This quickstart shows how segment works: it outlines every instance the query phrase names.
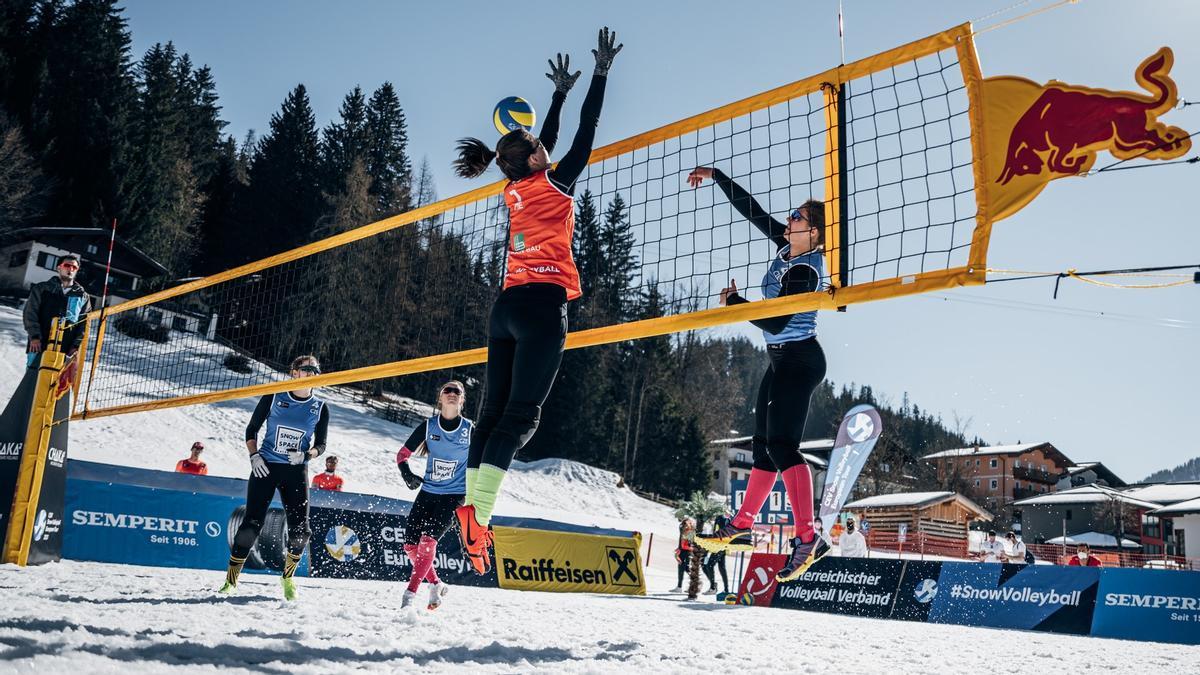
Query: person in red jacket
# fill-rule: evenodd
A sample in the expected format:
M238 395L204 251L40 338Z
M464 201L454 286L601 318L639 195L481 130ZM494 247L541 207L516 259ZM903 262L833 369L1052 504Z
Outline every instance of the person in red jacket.
M341 491L344 483L343 478L337 475L336 471L338 463L338 457L330 455L326 460L326 467L325 472L314 476L312 482L312 487L316 489L332 491Z
M191 447L191 453L189 458L180 460L176 463L175 472L197 475L208 475L207 464L199 460L204 447L203 442L197 441Z
M1078 566L1101 567L1102 565L1099 559L1091 555L1089 545L1081 543L1077 548L1076 554L1069 559L1068 566Z

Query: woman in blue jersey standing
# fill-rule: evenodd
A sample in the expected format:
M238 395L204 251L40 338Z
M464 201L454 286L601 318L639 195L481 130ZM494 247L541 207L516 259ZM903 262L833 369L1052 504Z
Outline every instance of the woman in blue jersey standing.
M800 450L811 396L826 373L826 358L816 338L816 311L810 311L751 321L764 332L770 364L761 381L755 409L755 430L752 442L753 464L743 503L734 519L708 537L696 537L697 544L710 551L753 550L752 524L775 484L777 475L781 475L793 511L794 533L791 557L777 576L779 581L792 581L829 550L828 545L815 533L812 473ZM823 287L824 271L823 253L825 221L823 203L812 199L790 211L784 223L774 218L745 190L717 168L698 167L689 174L688 183L697 188L705 179L712 179L738 211L775 245L776 251L760 287L765 299L816 291ZM732 305L746 303L733 282L721 292L721 305Z
M304 379L320 373L320 364L315 356L305 355L293 359L288 373L296 382L297 388L286 392L264 395L259 401L247 427L245 435L251 469L248 485L245 516L233 539L226 580L220 592L231 593L235 588L245 561L259 534L271 500L278 491L285 510L288 532L287 549L281 581L285 600L295 600L296 592L293 577L310 537L307 462L325 453L329 414L326 403L316 396L312 388L303 386ZM266 430L260 445L257 437L265 422Z
M406 485L411 489L421 488L410 511L406 525L404 550L414 566L407 590L403 593L402 608L412 605L421 582L430 582L428 609L437 609L447 591L447 585L440 580L434 567L438 541L449 529L455 518L455 509L464 504L466 489L466 472L473 422L460 415L465 402L465 388L460 381L449 381L442 386L438 398L437 413L415 428L397 455L397 464ZM424 477L417 476L408 464L410 456L424 452L427 456Z

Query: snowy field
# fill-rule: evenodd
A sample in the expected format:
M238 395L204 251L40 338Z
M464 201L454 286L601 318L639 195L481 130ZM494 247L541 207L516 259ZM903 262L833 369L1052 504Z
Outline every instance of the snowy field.
M683 602L682 596L659 594L639 597L539 593L456 587L437 612L401 610L397 583L301 578L299 602L283 606L276 578L259 575L244 578L238 597L226 598L212 594L223 576L219 573L91 563L65 562L27 569L0 565L0 672L77 673L243 672L248 673L420 672L642 672L961 673L965 674L1090 672L1195 673L1200 650L1192 647L855 618L788 610Z
M669 509L616 486L616 474L573 462L555 459L514 464L497 505L498 513L655 533L645 597L537 593L456 587L438 612L400 610L400 584L355 580L299 579L300 602L284 606L275 577L246 574L236 597L214 596L223 576L219 573L69 561L25 569L0 565L0 673L209 672L289 673L443 671L502 672L608 672L633 668L664 672L785 670L812 673L1038 673L1102 669L1115 672L1195 672L1200 650L1190 647L866 619L776 609L722 606L706 596L696 603L665 591L675 585L675 521ZM77 459L170 470L195 439L206 442L205 459L214 475L245 477L247 470L242 434L255 401L241 400L72 423L70 456ZM394 452L411 430L380 419L340 390L324 390L333 410L329 446L340 458L349 491L410 499L416 494L403 486L394 467ZM18 311L0 307L0 400L6 400L22 373L24 336ZM128 386L146 391L162 391L166 382L146 380Z

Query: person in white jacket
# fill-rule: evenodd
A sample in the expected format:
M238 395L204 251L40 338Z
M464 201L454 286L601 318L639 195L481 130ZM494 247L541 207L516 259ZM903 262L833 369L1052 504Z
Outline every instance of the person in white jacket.
M868 556L868 549L866 539L862 533L857 529L855 520L852 516L847 518L846 523L846 530L839 539L840 545L841 557L854 558L863 558Z
M981 562L992 562L997 563L1002 562L1005 554L1004 545L996 539L996 534L994 530L987 531L986 539L981 543L978 555Z

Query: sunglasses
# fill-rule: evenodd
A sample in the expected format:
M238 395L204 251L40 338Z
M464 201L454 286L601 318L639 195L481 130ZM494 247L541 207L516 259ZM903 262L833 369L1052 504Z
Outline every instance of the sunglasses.
M442 394L451 394L462 395L463 391L457 387L451 386L447 386L442 389Z
M304 372L312 374L320 374L320 367L313 365L304 365L297 367L296 371Z
M58 266L61 268L73 270L79 270L79 265L72 263L63 263Z
M804 213L801 209L797 208L792 210L789 214L789 220L801 220L808 221Z

